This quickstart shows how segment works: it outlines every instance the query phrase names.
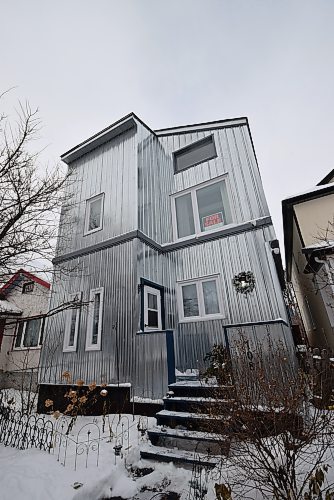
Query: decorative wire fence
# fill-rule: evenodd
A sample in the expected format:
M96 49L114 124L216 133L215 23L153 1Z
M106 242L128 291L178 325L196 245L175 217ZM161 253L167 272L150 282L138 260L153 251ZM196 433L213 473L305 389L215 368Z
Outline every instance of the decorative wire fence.
M145 439L148 426L148 417L140 417L136 420L130 416L119 414L96 417L90 422L80 425L81 417L62 416L57 419L47 415L25 414L20 411L14 411L5 404L0 393L0 443L6 446L10 446L22 450L36 448L47 452L55 456L58 462L64 466L69 465L76 469L80 467L98 466L102 446L107 446L112 448L115 460L126 460L133 443Z

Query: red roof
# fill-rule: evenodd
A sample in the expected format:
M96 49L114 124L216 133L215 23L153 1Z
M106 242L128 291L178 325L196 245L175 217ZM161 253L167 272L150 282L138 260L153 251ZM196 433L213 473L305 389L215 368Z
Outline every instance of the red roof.
M35 282L47 288L48 289L50 289L50 283L23 269L19 269L0 289L0 293L5 293L8 288L21 276L19 275L23 275L30 280Z

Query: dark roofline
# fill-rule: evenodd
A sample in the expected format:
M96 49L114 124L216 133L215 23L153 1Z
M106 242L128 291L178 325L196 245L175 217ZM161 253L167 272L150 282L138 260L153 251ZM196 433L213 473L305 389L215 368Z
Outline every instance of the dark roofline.
M48 289L50 289L50 283L23 269L19 269L0 289L0 293L1 293L5 294L6 290L11 287L12 284L18 279L20 275L22 275Z
M329 180L330 181L334 176L334 169L326 175L317 185L318 186L325 184L327 184Z
M288 283L291 279L292 251L293 223L294 211L293 207L297 204L309 201L329 195L334 193L334 184L324 186L322 189L319 189L291 197L283 200L282 203L283 228L284 236L285 258L287 279ZM304 246L303 241L301 246Z
M192 128L197 127L202 127L205 125L207 126L212 124L214 129L218 124L225 124L229 122L242 121L242 120L248 123L248 118L246 117L237 117L239 118L234 118L205 122L178 126L159 129L155 129L155 133L159 135L164 135L163 132L169 133L173 130L177 132L178 129ZM179 132L182 133L184 132Z
M89 152L113 138L127 131L136 126L136 122L138 122L156 137L170 135L186 133L198 129L203 130L217 129L222 128L237 127L241 125L246 125L248 130L255 158L257 163L257 159L252 136L249 125L248 118L246 117L233 118L180 126L160 129L154 131L134 113L131 112L115 122L67 151L61 155L61 159L64 163L69 164Z

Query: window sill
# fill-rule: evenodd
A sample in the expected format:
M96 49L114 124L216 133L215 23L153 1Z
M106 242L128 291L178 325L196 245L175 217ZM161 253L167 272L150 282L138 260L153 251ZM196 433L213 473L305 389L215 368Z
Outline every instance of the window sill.
M77 348L76 350L76 346L74 347L70 347L72 348L66 347L68 348L63 348L63 351L64 353L69 352L76 352Z
M86 236L97 232L103 229L103 227L101 226L99 227L89 231L85 231L83 235L84 236Z
M40 350L42 346L38 346L34 347L15 347L13 348L13 352L25 351L36 350Z
M165 333L172 330L164 329L166 330L154 330L144 331L140 330L136 332L136 335L145 335L158 334Z
M226 316L222 315L209 315L211 316L202 317L198 317L184 318L179 320L179 324L190 323L202 322L214 320L225 320L227 319Z
M99 346L86 346L85 349L85 351L101 351L101 347Z
M200 231L202 232L192 234L181 238L175 239L173 243L185 242L192 239L199 239L207 235L209 235L221 232L238 226L239 225L235 223L231 223L223 226L218 227L218 228L206 231Z

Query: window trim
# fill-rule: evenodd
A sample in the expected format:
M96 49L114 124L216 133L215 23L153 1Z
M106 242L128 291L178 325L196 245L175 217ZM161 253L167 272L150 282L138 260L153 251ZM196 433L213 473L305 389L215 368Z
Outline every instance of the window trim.
M173 237L174 241L184 241L193 238L221 231L222 230L236 225L234 213L232 209L230 191L230 187L227 174L215 178L170 195L172 204L172 215ZM217 228L205 231L201 231L198 205L196 193L199 190L213 184L221 182L222 181L226 183L227 200L231 214L232 222ZM191 195L192 210L194 221L195 232L189 235L178 238L177 218L176 211L176 199L187 194Z
M84 236L90 234L94 233L103 229L104 206L104 201L105 193L103 192L87 199L86 202L85 216L84 229ZM90 206L92 202L97 201L95 200L101 199L101 211L100 222L100 226L96 228L90 230L88 229L89 225Z
M165 307L164 303L165 295L165 288L161 285L141 277L139 287L141 295L140 300L140 307L141 305L140 314L140 331L143 333L148 333L160 331L165 331ZM146 311L145 310L145 288L155 289L160 292L160 310L161 320L159 324L161 324L161 329L148 329L145 326Z
M222 286L220 274L216 274L212 275L202 276L196 278L186 279L188 280L177 281L177 301L179 316L179 323L186 323L202 321L207 321L217 319L225 319L226 315L223 304ZM184 314L182 287L185 285L191 285L196 284L196 289L198 302L199 314L198 316L185 317ZM205 314L205 308L203 290L201 283L207 281L214 281L216 282L216 286L218 302L220 312L212 314Z
M212 160L218 156L215 142L214 137L214 133L209 135L173 152L173 161L174 175L185 171L204 162ZM180 170L177 169L177 156L181 154L189 152L196 149L204 144L212 142L214 150L214 154L206 159L199 161Z
M17 324L15 330L15 336L13 342L13 346L12 350L15 351L37 350L41 349L42 345L41 340L43 340L44 327L45 321L45 316L35 316L37 317L32 317L17 321ZM38 320L39 318L41 321L38 337L38 345L36 346L27 347L23 345L23 343L25 336L27 324L30 321L34 320ZM19 324L23 322L23 328L20 346L17 347L15 346L18 332Z
M80 323L81 315L81 304L76 308L70 308L66 311L65 320L66 324L65 325L65 329L63 345L63 352L75 352L77 349L77 342ZM71 328L71 318L73 310L77 311L75 326L75 330L73 346L69 346L69 340ZM73 293L69 295L69 302L74 301L76 296L80 296L78 299L80 303L82 300L82 291L78 291L80 292Z
M85 349L86 351L101 350L102 329L103 317L104 290L103 286L98 288L91 289L89 298L90 302L88 309L88 314L86 336L86 340ZM92 344L91 340L93 325L94 313L95 297L99 292L100 294L99 319L97 344Z

